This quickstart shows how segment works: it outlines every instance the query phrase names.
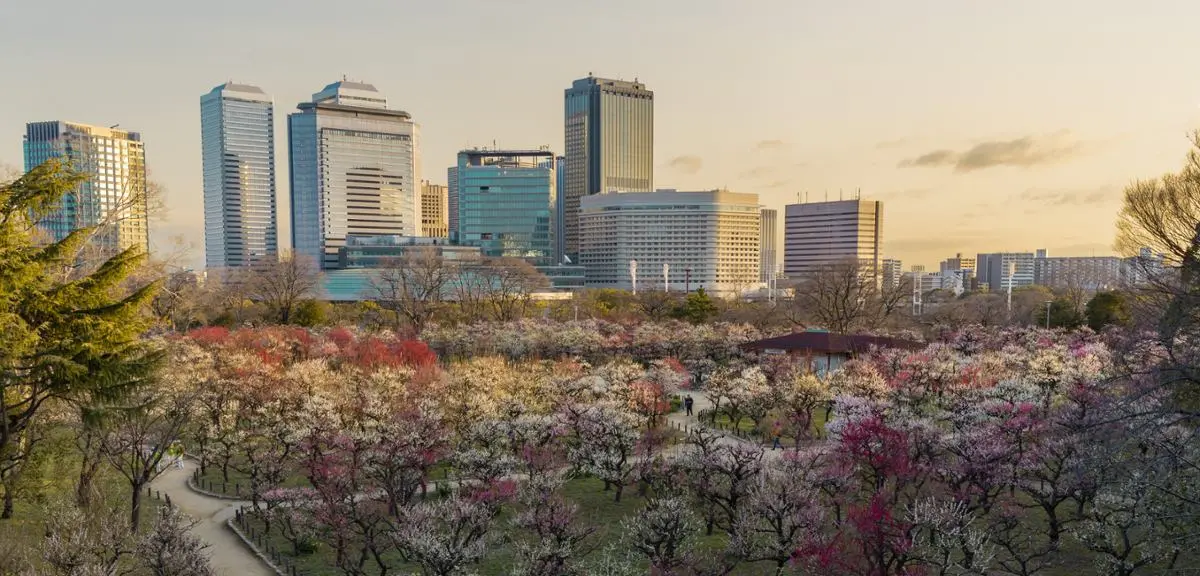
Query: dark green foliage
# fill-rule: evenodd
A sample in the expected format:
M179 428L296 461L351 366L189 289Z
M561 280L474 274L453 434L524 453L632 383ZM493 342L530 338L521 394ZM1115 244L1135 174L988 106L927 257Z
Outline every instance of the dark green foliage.
M305 327L316 327L324 325L328 323L328 304L318 301L309 299L300 302L293 313L291 319L293 323Z
M702 287L693 292L688 294L683 304L675 308L672 315L678 319L682 319L697 324L703 323L714 317L718 314L717 306Z
M1098 292L1086 305L1085 314L1088 326L1094 330L1098 331L1108 326L1127 326L1130 322L1131 316L1127 300L1124 294L1115 292Z
M1052 301L1049 306L1049 328L1057 328L1074 329L1084 324L1084 316L1079 312L1071 301L1063 298L1059 298ZM1047 306L1043 304L1036 312L1034 316L1038 326L1047 327Z
M58 400L105 403L116 399L151 376L162 357L139 338L150 322L144 310L157 291L157 282L128 291L121 287L128 276L145 261L146 255L133 247L106 260L88 274L89 263L80 260L80 251L91 237L92 229L77 230L55 244L36 243L36 221L50 212L62 196L82 181L60 161L50 160L10 184L0 184L0 440L0 489L14 483L39 439L33 432L39 415L49 401ZM11 492L5 490L6 508L0 516L11 515Z

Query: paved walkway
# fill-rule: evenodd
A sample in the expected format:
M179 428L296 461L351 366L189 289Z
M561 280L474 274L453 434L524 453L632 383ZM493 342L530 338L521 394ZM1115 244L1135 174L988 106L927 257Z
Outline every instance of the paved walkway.
M701 412L712 408L712 402L701 392L690 392L693 399L693 416L687 416L685 409L667 415L667 419L670 424L677 425L681 427L693 428L708 425L699 423L698 416ZM727 433L722 433L722 443L744 443L762 447L767 458L780 458L786 450L772 450L767 446L737 437ZM690 393L684 390L680 396L685 397Z
M153 488L169 495L173 504L198 522L192 532L209 546L212 566L218 576L275 576L274 572L265 566L226 525L226 521L234 516L236 507L245 503L219 499L201 495L189 489L186 484L195 467L195 462L185 461L184 469L170 469L152 483Z

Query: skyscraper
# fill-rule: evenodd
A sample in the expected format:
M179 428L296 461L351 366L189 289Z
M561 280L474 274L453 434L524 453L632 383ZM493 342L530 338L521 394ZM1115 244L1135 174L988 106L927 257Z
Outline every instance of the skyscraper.
M590 76L573 82L572 87L565 90L565 146L566 168L564 200L565 253L574 255L579 249L578 215L582 196L608 191L649 192L653 190L653 93L640 83L600 78Z
M421 236L429 237L448 238L448 212L447 208L448 192L447 186L435 184L426 181L422 183L421 198Z
M760 269L761 281L766 283L771 281L772 275L776 273L777 251L777 210L762 208L761 212L760 249Z
M205 232L205 261L208 268L245 266L265 257L273 257L278 253L273 100L258 87L230 82L216 87L200 98Z
M579 219L581 248L579 256L584 267L587 287L632 289L631 261L637 261L638 290L664 290L663 265L668 265L667 276L671 290L691 290L702 288L713 293L736 295L760 283L760 242L761 214L757 195L719 190L688 192L662 190L650 193L629 193L607 192L583 197Z
M456 189L450 191L458 206L457 241L462 244L481 247L483 256L523 258L536 265L553 265L553 235L557 178L553 153L545 150L464 150L458 153L458 164L453 172Z
M289 115L289 146L290 150L293 245L298 255L316 258L323 268L337 268L338 248L344 245L346 237L388 235L417 236L420 232L419 128L407 112L389 109L385 98L373 85L340 80L313 95L312 101L298 104L299 111Z
M883 259L881 265L882 287L894 289L898 287L903 273L903 269L902 260L898 259Z
M62 158L88 178L65 196L53 212L37 223L55 242L75 230L84 227L97 227L91 242L108 256L133 246L149 250L147 184L144 146L139 132L61 121L28 123L24 143L24 164L27 172L51 158Z
M846 260L855 260L876 275L881 274L882 227L882 201L844 200L786 205L785 213L784 269L789 278L798 279L827 265Z

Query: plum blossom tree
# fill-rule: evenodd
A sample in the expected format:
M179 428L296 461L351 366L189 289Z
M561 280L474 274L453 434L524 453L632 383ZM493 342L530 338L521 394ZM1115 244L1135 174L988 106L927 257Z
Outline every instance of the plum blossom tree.
M569 424L575 433L575 444L568 452L569 461L578 469L595 476L605 482L605 490L613 489L615 501L620 502L625 487L630 483L636 464L634 458L640 437L635 416L612 405L598 403L587 406L568 416Z
M633 517L622 522L622 527L627 545L636 553L648 559L653 573L665 576L679 576L686 573L685 569L693 559L698 522L682 497L660 497L649 500L646 506Z
M419 503L406 509L399 527L393 534L395 544L405 557L421 566L422 574L426 576L456 576L467 574L467 567L479 561L486 552L488 541L491 536L492 523L499 511L497 504L487 499L455 495L446 499Z

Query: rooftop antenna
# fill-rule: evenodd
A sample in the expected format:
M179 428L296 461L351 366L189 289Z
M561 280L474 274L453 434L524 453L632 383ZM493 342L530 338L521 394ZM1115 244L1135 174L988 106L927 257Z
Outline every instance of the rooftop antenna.
M841 201L844 199L843 192L843 191L840 187L839 190L839 201Z

